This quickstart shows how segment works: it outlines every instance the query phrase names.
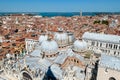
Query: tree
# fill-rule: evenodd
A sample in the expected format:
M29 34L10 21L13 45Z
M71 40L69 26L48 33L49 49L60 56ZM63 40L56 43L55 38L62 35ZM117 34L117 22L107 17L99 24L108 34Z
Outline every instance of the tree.
M0 22L0 26L2 26L2 24L4 23Z
M96 24L98 24L96 23L100 24L100 20L97 20L92 23Z
M102 20L102 24L109 25L109 22L105 20Z

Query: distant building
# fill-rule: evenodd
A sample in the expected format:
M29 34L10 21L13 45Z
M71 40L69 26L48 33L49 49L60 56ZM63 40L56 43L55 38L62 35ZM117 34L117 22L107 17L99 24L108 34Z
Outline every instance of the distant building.
M16 16L15 23L15 24L19 24L18 18Z
M97 76L97 80L120 80L120 75L119 77L120 73L120 59L106 55L102 55L99 63Z
M117 27L118 23L118 22L117 18L116 20L112 20L112 21L109 25L109 27Z
M36 31L31 28L30 28L29 29L28 28L26 32L28 33L30 32L34 32Z
M108 17L110 16L107 15L103 16L100 20L100 21L104 20L108 20L110 18Z
M88 49L96 51L94 50L100 50L104 53L108 55L117 56L115 57L120 57L120 36L107 34L103 34L95 33L85 32L82 37L83 40L87 42L88 45Z
M80 10L80 16L82 16L82 10Z

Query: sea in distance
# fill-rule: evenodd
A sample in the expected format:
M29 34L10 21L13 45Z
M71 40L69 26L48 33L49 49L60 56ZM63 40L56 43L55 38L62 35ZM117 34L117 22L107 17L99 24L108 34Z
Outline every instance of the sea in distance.
M76 16L80 15L80 12L0 12L0 16L5 16L13 14L23 14L34 15L38 15L44 17L49 17L62 16L67 17ZM104 14L109 14L107 15L111 14L109 15L114 14L120 15L120 12L84 12L83 11L82 16L94 16Z

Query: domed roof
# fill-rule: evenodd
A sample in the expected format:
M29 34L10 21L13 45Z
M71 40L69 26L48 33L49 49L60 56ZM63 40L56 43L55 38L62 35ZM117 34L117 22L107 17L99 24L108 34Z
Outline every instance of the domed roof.
M67 33L61 32L56 32L54 36L54 39L57 40L67 40L68 38L68 37Z
M48 36L44 34L43 34L41 35L40 35L39 39L39 43L41 43L49 38L48 37Z
M73 49L76 51L86 50L87 48L87 43L84 41L76 40L73 44Z
M68 45L68 37L67 33L62 32L64 31L58 31L60 32L56 32L54 35L54 38L57 43L59 46L60 47L64 47Z
M47 41L43 41L41 44L41 51L47 53L53 53L57 52L58 48L58 45L56 41L52 40L45 40Z

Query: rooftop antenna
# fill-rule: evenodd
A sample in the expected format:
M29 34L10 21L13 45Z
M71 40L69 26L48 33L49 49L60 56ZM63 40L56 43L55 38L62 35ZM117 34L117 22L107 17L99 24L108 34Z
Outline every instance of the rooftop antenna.
M82 16L82 10L80 10L80 16Z

